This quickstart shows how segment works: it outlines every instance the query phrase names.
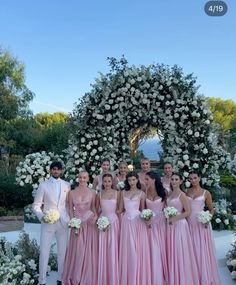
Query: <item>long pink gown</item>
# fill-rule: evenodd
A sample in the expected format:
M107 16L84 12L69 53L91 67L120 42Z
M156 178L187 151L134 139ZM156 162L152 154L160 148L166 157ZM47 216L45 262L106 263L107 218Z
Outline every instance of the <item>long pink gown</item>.
M138 196L131 199L123 195L125 212L121 220L121 226L120 239L119 262L120 284L125 285L151 285L150 258L149 246L148 242L147 227L145 223L141 220L139 208L141 195Z
M211 224L209 224L207 228L199 222L197 218L200 212L204 210L205 204L205 192L200 196L194 199L188 197L191 204L191 214L188 218L191 236L193 242L193 246L196 259L199 271L200 281L200 285L220 285L220 279L218 271L215 249L213 241Z
M168 274L168 279L169 285L200 285L197 266L194 253L192 242L190 235L189 227L186 219L181 219L171 224L167 223L167 252ZM178 210L178 214L181 214L183 212L183 208L182 204L180 200L180 196L185 194L181 194L176 198L167 198L167 207L174 207Z
M161 198L153 201L152 200L146 199L147 208L152 210L156 214L152 219L152 223L151 227L148 231L148 235L150 248L151 266L151 284L160 285L167 285L168 275L167 261L166 252L166 220L163 213L164 203Z
M118 255L119 230L119 220L116 214L117 203L117 199L102 199L101 197L100 202L101 209L102 211L101 216L106 216L109 220L110 224L108 229L105 232L101 231L99 233L99 248L98 269L98 280L97 285L119 285L119 278Z
M94 215L92 211L90 210L93 197L92 191L87 196L83 201L77 201L75 195L72 196L74 207L74 217L82 219L82 228L79 229L79 235L75 237L75 230L71 228L70 238L67 250L65 261L64 270L62 278L62 285L97 285L97 274L98 252L98 233L96 225L92 224L91 221Z

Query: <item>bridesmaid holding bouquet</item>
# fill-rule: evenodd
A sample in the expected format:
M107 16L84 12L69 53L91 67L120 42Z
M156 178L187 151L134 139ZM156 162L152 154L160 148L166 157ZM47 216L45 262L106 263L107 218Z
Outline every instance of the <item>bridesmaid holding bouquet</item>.
M174 213L176 210L176 213L169 216L171 217L167 219L167 248L168 278L169 285L190 285L188 284L200 285L198 270L195 257L191 238L188 224L186 219L190 214L190 207L188 199L185 194L181 189L182 181L182 177L177 173L173 173L171 177L171 189L172 191L170 195L167 199L167 209L172 211L166 211L166 213L170 212Z
M102 179L103 183L103 191L98 194L98 206L101 210L101 214L100 217L104 217L108 218L109 222L109 226L104 230L100 230L99 235L99 247L98 270L98 278L97 285L119 285L119 279L118 256L118 251L119 229L119 220L117 214L116 215L118 205L119 195L120 193L117 191L112 189L113 178L111 174L108 173L103 175Z
M127 176L125 183L125 190L121 192L120 208L120 212L124 212L123 216L121 219L120 245L119 264L119 268L120 284L125 285L151 285L150 259L147 229L145 222L140 218L140 213L145 207L145 201L146 197L145 193L141 191L141 187L137 173L131 171Z
M70 238L67 250L66 255L62 280L62 285L73 285L77 284L86 285L97 285L97 272L98 250L98 234L95 225L97 218L95 203L96 195L95 191L87 187L89 177L87 171L83 171L78 174L79 186L69 193L69 213L71 219L76 218L82 222L80 229L73 228L71 229Z
M188 191L188 196L191 206L192 211L190 216L188 218L191 236L192 238L194 251L199 271L200 281L200 285L220 285L220 280L218 270L216 257L214 244L212 234L212 230L211 223L201 223L199 217L202 213L206 215L208 212L204 211L205 204L208 209L211 217L214 213L212 202L212 198L210 192L202 188L200 184L200 175L194 171L189 174L189 180L192 186Z
M163 211L166 201L166 192L161 182L158 174L153 171L148 171L146 175L145 181L147 189L146 205L148 209L152 210L154 213L154 217L150 220L151 227L148 231L148 235L150 248L151 266L151 283L157 285L166 285L168 284L167 280L168 276L167 266L166 247L166 220L164 216Z

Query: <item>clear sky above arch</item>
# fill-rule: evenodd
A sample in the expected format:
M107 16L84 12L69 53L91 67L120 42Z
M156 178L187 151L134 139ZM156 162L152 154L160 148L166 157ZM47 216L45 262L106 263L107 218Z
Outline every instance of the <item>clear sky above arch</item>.
M204 6L207 1L197 0L174 0L170 1L156 0L122 0L116 1L98 0L68 0L33 1L29 0L0 0L0 45L10 50L12 54L26 65L26 85L37 95L31 104L31 108L35 113L39 112L72 111L74 103L86 92L90 90L90 85L98 75L100 71L104 73L108 71L107 56L119 57L124 54L130 64L142 64L163 63L171 66L176 64L183 68L185 74L194 72L198 79L197 83L201 86L199 91L206 96L217 97L236 100L236 28L236 0L226 0L228 7L228 13L221 17L208 17L204 11Z

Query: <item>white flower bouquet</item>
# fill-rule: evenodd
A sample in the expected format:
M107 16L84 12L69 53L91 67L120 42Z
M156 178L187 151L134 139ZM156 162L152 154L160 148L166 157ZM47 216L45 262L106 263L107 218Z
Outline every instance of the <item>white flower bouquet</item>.
M172 217L175 217L176 216L178 212L176 208L174 207L166 207L165 209L164 207L163 213L164 211L164 216L168 219ZM169 224L172 224L172 222L169 222Z
M198 218L198 221L206 227L204 228L207 228L209 223L210 223L211 220L213 215L208 211L201 211L197 218Z
M140 212L140 217L144 220L148 221L154 216L154 212L150 209L143 209L141 213Z
M50 209L46 211L45 212L43 218L43 220L47 223L52 224L56 223L59 219L60 218L60 214L58 210L56 209Z
M75 236L78 236L79 235L78 231L79 227L80 229L82 225L82 221L78 218L72 218L69 222L68 226L71 228L75 228Z
M155 215L153 211L150 209L143 209L141 213L140 214L141 219L145 220L146 221L150 221L153 216ZM150 228L152 227L150 223L148 226Z
M117 187L119 190L123 190L125 188L125 184L124 181L120 181L117 183Z
M107 231L105 230L109 227L110 223L108 218L104 216L100 216L102 217L98 218L97 223L98 229L102 231Z

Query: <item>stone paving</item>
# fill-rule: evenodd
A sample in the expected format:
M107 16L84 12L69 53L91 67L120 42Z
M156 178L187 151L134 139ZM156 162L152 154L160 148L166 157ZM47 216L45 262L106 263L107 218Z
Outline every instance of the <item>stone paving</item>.
M24 224L23 220L9 220L11 221L7 220L8 221L4 220L0 220L0 232L7 232L14 231L18 231L22 229L23 229L24 225Z

